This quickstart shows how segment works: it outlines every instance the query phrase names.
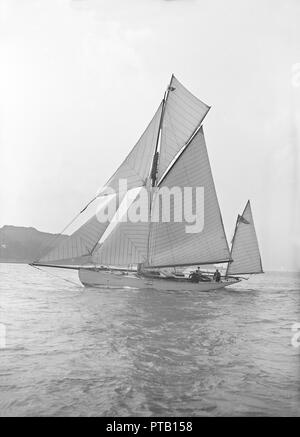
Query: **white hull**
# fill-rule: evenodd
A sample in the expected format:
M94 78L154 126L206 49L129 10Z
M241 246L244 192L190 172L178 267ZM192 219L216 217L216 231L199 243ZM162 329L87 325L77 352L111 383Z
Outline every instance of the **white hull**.
M79 278L82 284L87 287L112 288L130 288L134 289L149 288L165 291L194 291L205 292L223 288L241 282L237 279L223 280L218 283L213 281L209 282L205 282L193 283L188 280L180 279L174 279L152 278L142 277L133 272L107 271L108 270L99 271L83 269L79 269Z

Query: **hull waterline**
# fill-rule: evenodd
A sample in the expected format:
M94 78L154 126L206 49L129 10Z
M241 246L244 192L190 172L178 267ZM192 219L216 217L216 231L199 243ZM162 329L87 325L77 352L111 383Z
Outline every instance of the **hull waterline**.
M130 273L106 271L99 271L84 269L79 269L79 278L82 284L87 287L93 287L117 289L124 288L137 289L148 288L165 291L194 291L205 292L220 289L240 282L240 280L236 279L223 280L218 283L213 281L209 282L204 282L194 283L184 279L164 278L158 278L139 276L135 273L129 272Z

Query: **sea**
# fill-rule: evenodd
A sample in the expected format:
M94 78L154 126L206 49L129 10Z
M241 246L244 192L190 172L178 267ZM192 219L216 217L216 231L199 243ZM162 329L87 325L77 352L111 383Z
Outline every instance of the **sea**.
M176 292L164 292L147 289L134 290L85 288L80 284L76 270L39 270L24 264L0 264L0 416L247 416L300 416L300 274L271 272L253 277L227 289L203 293L186 291Z

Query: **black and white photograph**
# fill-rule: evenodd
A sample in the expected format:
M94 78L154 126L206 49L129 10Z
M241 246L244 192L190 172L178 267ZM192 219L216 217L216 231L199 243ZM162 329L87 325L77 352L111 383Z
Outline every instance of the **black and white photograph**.
M102 432L132 435L156 432L199 433L199 420L205 417L300 417L300 0L0 0L0 417L101 417Z

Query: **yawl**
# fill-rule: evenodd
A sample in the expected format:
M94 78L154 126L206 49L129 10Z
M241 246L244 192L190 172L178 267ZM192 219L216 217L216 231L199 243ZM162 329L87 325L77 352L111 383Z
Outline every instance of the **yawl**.
M249 200L243 213L237 219L231 250L228 246L207 151L202 123L210 107L196 97L182 85L173 74L171 81L153 118L135 146L107 183L79 214L98 198L100 202L100 213L109 208L112 201L117 208L116 215L124 206L124 200L128 212L136 209L143 189L148 196L148 220L133 221L116 219L112 216L105 221L99 219L99 209L94 215L67 238L60 239L32 265L37 266L57 267L78 269L80 282L86 286L110 287L153 288L160 290L190 290L207 291L221 288L235 284L242 279L238 275L263 273L262 264ZM203 226L200 232L188 232L186 219L174 220L179 207L172 198L170 202L173 217L166 221L158 211L163 198L160 194L164 188L171 190L175 187L181 189L203 187ZM192 282L182 269L196 265L214 265L227 263L226 273L218 283L212 279L207 282ZM126 191L120 192L120 180L126 181ZM194 208L195 196L189 198L190 207ZM127 200L131 192L131 201Z

